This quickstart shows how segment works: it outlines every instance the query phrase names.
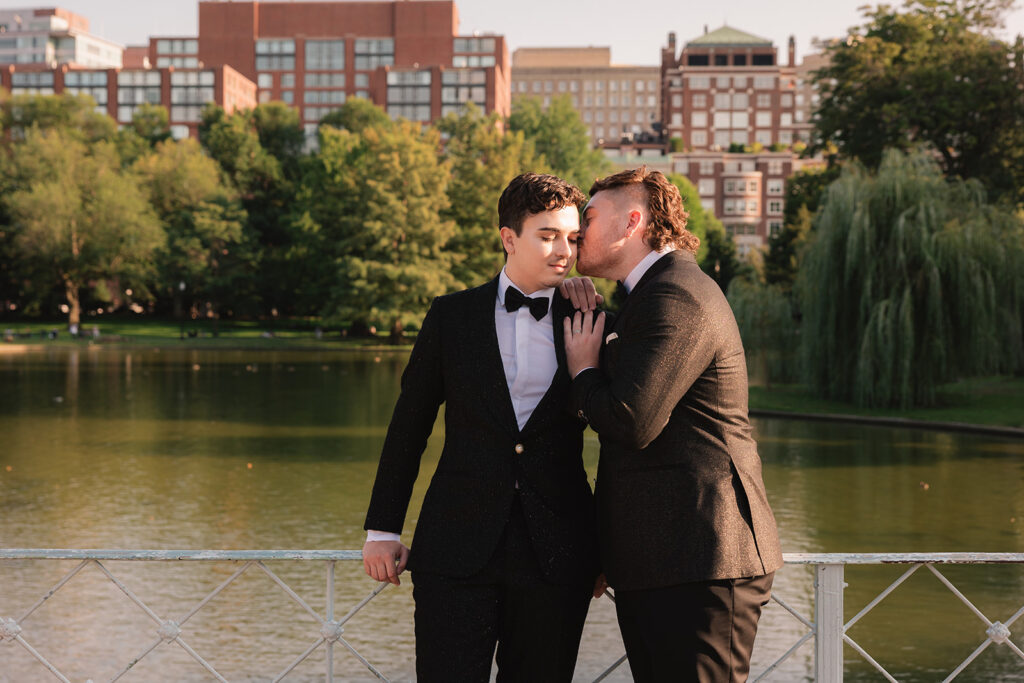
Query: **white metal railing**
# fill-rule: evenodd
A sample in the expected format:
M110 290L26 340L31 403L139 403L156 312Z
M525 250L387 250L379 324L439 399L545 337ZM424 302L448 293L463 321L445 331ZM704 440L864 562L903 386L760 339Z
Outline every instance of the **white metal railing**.
M288 596L320 624L319 637L272 680L281 680L323 645L326 650L325 681L334 681L334 645L341 644L381 681L389 680L343 637L345 623L390 584L379 584L339 619L334 618L335 568L338 561L361 561L360 551L303 551L299 550L231 551L0 549L0 560L76 560L80 561L18 619L0 613L0 646L19 644L57 679L69 683L69 679L47 657L33 646L24 629L26 620L87 566L94 566L156 624L155 638L109 680L116 681L132 669L137 663L163 644L176 644L220 682L227 680L182 637L183 625L244 573L255 568L268 576ZM814 566L814 621L792 608L775 590L771 599L806 627L807 633L752 680L766 680L778 671L779 666L810 640L814 639L815 680L825 683L842 682L844 642L891 682L897 681L888 671L847 634L850 628L919 569L925 567L985 624L986 639L943 680L951 681L992 644L1004 645L1020 658L1024 675L1024 651L1010 640L1010 628L1024 613L1024 604L1004 622L990 620L937 569L936 565L961 564L1024 564L1024 553L914 553L906 554L785 554L786 565ZM242 566L176 620L157 614L103 563L108 561L165 562L169 561L236 562ZM910 568L844 624L844 570L847 565L877 565L906 564ZM323 616L264 563L282 560L325 564L327 602ZM624 654L594 680L603 680L626 661ZM605 594L614 601L611 590Z

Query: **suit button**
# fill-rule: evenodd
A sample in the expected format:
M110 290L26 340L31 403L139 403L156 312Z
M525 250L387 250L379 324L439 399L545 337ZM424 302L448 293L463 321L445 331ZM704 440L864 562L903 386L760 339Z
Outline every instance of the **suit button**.
M584 421L587 419L582 409L580 409L577 414L580 419Z
M517 454L522 454L525 450L523 445L521 443L515 445L514 449Z

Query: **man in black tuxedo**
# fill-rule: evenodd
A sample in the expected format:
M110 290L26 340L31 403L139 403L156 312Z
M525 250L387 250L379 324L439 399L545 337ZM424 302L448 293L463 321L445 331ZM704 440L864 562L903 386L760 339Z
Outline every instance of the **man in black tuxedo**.
M582 461L584 423L569 407L570 378L566 369L561 322L573 312L566 298L552 295L574 264L583 196L579 189L551 175L523 174L512 181L499 199L500 236L508 259L499 276L483 286L436 298L425 318L402 378L401 390L385 440L365 524L369 534L363 552L365 570L372 578L397 584L408 559L414 586L417 679L421 681L487 682L497 643L498 681L571 681L595 577L597 556L593 500ZM445 403L445 445L419 514L411 550L399 541L420 460L441 403Z
M595 490L602 564L608 584L615 589L617 614L632 672L637 681L696 681L729 682L746 680L760 609L769 599L773 573L782 563L775 521L766 496L759 459L748 418L748 389L744 352L732 311L717 284L700 270L694 257L700 240L688 230L680 193L661 173L641 169L615 174L595 183L583 217L578 266L580 273L621 281L629 295L606 334L604 314L578 313L564 324L573 409L600 435L601 453Z

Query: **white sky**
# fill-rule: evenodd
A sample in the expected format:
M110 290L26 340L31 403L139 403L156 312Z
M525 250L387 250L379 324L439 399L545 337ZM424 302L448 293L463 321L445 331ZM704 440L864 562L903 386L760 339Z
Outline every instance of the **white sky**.
M774 41L783 62L788 35L796 35L798 60L811 50L811 39L844 36L848 27L862 23L859 8L865 0L732 0L725 2L662 0L474 0L455 0L460 15L460 33L491 32L506 35L511 51L520 46L611 46L614 63L654 65L660 64L660 49L667 44L668 31L677 32L677 46L702 34L705 23L712 31L724 23ZM194 0L61 0L56 3L32 4L31 0L0 0L0 9L56 5L89 18L94 34L127 45L146 44L150 35L195 35L197 31L198 3ZM998 35L1007 40L1024 31L1024 11L1019 0Z

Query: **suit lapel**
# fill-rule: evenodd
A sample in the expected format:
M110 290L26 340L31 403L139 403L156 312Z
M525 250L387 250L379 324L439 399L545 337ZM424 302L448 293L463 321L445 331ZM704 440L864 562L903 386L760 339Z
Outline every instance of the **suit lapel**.
M507 383L495 326L495 308L497 296L497 277L479 289L479 298L474 304L474 310L466 321L466 338L469 342L466 348L467 360L479 354L481 362L480 400L489 408L500 425L514 434L518 433L518 427Z
M694 256L689 252L684 252L678 249L667 253L653 263L648 269L629 293L616 316L616 328L619 321L623 320L631 302L635 301L640 291L661 272L677 263L687 260L695 262Z

